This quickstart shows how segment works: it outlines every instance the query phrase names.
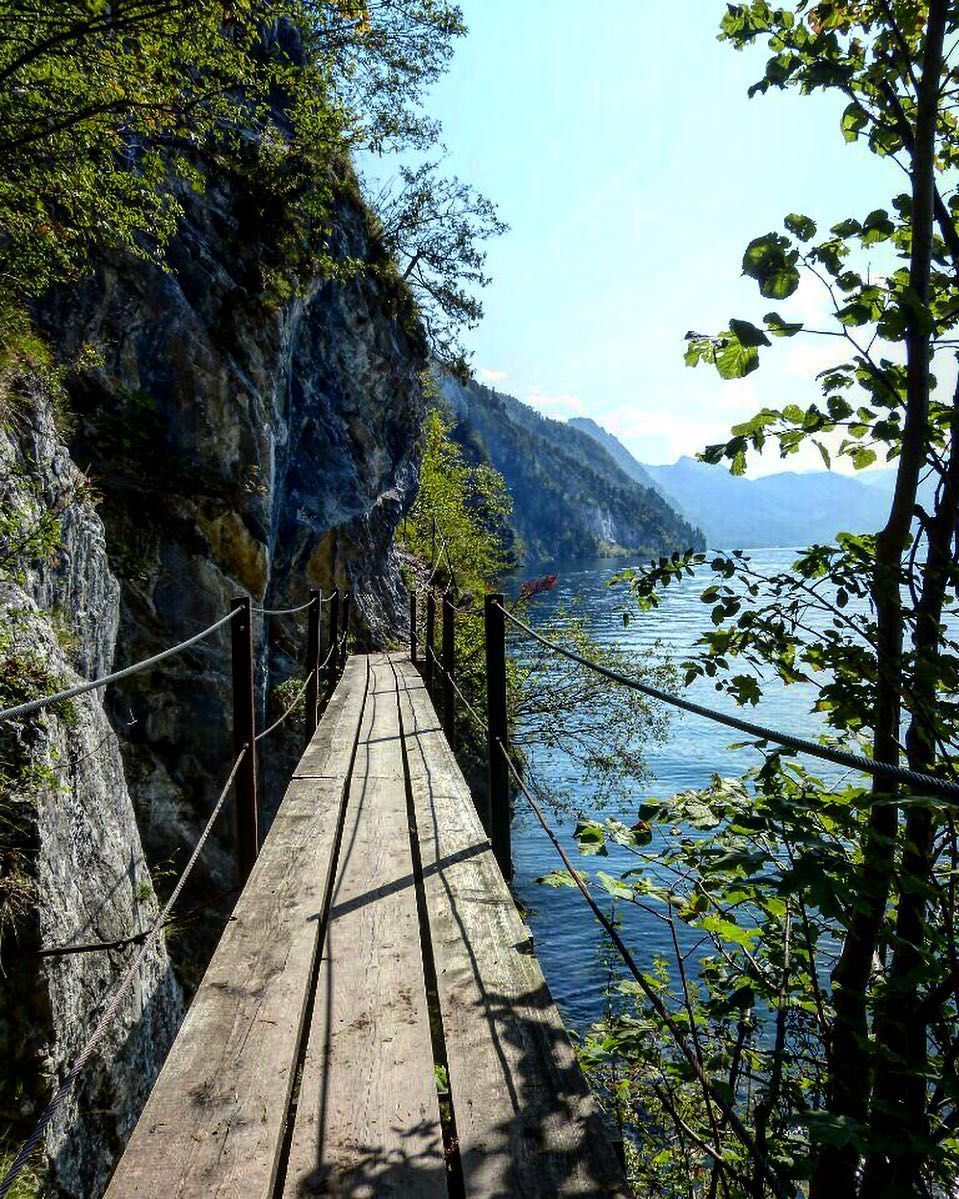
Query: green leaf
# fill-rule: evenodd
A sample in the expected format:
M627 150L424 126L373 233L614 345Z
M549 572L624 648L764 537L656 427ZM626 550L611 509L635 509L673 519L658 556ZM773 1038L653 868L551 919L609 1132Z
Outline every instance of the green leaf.
M786 217L784 223L787 230L803 241L808 241L816 234L817 226L812 219L804 215L793 213Z
M602 825L595 821L580 821L574 830L573 834L579 845L580 852L586 856L601 855L606 856L608 851L605 845L605 833Z
M596 877L599 882L609 894L616 898L630 900L633 898L633 889L613 876L603 871L598 871Z
M791 246L788 239L777 233L769 233L750 241L743 258L743 273L759 282L760 293L767 298L784 299L793 294L799 286L800 277L796 264L799 255Z
M847 327L860 327L873 319L873 310L870 305L859 301L854 301L837 311L836 315L838 320Z
M750 322L733 318L729 321L731 331L743 347L771 346L771 343L765 333Z
M736 675L730 680L738 703L742 705L748 703L754 705L758 703L761 697L761 692L756 679L748 675Z
M720 376L727 380L742 378L756 370L759 365L759 357L758 350L751 346L745 346L735 337L729 337L716 354L715 363Z
M878 209L871 212L866 218L862 227L861 241L864 247L886 241L896 230L885 209Z
M860 233L862 226L858 221L852 218L848 218L831 227L830 231L838 237L844 239L854 235Z
M713 344L711 339L695 337L691 335L686 335L689 343L684 355L685 366L695 367L702 361L710 362L714 360Z
M841 121L841 128L844 138L849 143L857 140L862 129L868 124L869 116L865 109L857 101L849 104L843 113Z
M854 452L852 456L853 464L856 470L861 470L871 465L877 460L877 455L874 450L866 447L861 447Z
M774 336L781 337L792 337L803 329L802 322L788 322L776 312L768 312L763 318L766 323L768 331Z
M566 887L576 887L576 883L569 872L557 870L540 877L535 880L538 884L540 884L555 888Z
M699 925L703 930L712 933L727 943L739 945L749 949L760 934L758 929L745 929L731 921L715 914L710 914L701 918Z

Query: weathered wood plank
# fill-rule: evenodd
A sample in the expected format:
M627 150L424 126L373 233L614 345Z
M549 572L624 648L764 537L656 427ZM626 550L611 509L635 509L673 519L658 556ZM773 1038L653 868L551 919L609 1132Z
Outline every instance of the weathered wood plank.
M356 722L343 724L341 715L348 707L350 712L357 696L363 698L368 662L374 659L365 655L350 655L340 680L323 713L319 726L294 771L293 778L337 778L342 782L344 776L342 758L344 745L347 740L351 751Z
M393 663L400 683L400 703L413 797L458 1142L468 1199L497 1196L626 1196L624 1180L529 941L477 816L466 785L418 673L408 661L396 656Z
M332 852L342 802L344 777L363 709L367 670L365 658L354 658L349 663L313 741L338 765L339 777L294 778L186 1018L107 1191L109 1199L153 1196L157 1199L261 1199L272 1194L315 956Z
M362 728L344 828L341 853L298 1100L284 1194L289 1199L312 1195L438 1199L447 1195L443 1151L413 877L394 676L386 657L372 660L370 692Z

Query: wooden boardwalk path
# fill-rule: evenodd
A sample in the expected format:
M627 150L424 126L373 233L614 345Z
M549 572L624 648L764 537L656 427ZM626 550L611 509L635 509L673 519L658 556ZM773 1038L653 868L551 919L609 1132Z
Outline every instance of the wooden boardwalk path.
M107 1192L109 1199L200 1197L287 1199L314 1195L424 1197L626 1195L620 1171L521 922L422 680L405 655L353 655L298 766L258 859Z

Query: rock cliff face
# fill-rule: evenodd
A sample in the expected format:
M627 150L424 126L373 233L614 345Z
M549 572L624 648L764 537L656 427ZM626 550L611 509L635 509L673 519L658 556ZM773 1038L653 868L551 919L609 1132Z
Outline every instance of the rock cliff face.
M0 818L0 952L4 977L0 1005L0 1112L12 1126L27 1132L84 1043L137 947L43 956L42 951L97 942L125 940L150 927L157 915L157 903L125 781L118 740L96 693L42 716L4 726L0 733ZM38 694L111 669L119 618L119 587L107 563L103 526L58 435L47 398L39 392L12 424L17 432L0 432L0 510L37 543L23 544L4 527L0 615L0 669L8 702L19 686ZM81 1197L99 1194L157 1073L181 1015L180 993L162 943L149 956L74 1094L59 1111L44 1140L53 1184L60 1194ZM42 512L58 512L59 535L45 543Z
M290 254L291 219L252 193L239 178L211 171L161 269L130 260L107 262L93 279L50 301L38 318L62 361L87 363L65 377L71 415L68 448L41 387L21 414L0 406L0 604L1 697L6 703L138 661L211 625L243 594L264 608L295 606L314 588L348 588L352 597L352 634L357 643L386 645L405 622L406 599L392 547L393 531L416 490L425 349L412 303L379 249L363 207L347 180L339 196L324 251L338 268L283 274L292 256L301 268L308 245ZM149 926L158 912L151 868L163 895L185 862L232 762L230 646L227 628L185 652L94 697L0 729L0 783L17 816L14 841L0 840L0 952L6 976L0 1003L0 1121L25 1134L84 1042L136 947L41 956L43 949L130 938ZM93 1197L100 1194L182 1016L181 986L195 985L235 896L233 830L228 811L205 850L178 910L191 917L172 942L176 979L164 946L151 955L102 1047L48 1132L46 1147L56 1193ZM274 688L302 672L306 617L261 617L253 630L260 727L282 707ZM301 748L302 726L295 718L261 745L261 795L268 818ZM50 537L12 553L7 552L25 530L43 526L42 513L54 513Z
M73 454L101 492L110 559L122 586L118 666L140 659L205 627L229 610L233 595L250 594L256 605L277 609L305 601L309 587L350 590L355 638L382 645L402 623L405 600L391 546L393 531L415 490L424 350L411 303L382 260L361 204L346 189L337 202L330 250L335 261L362 260L366 268L339 282L318 276L295 293L270 270L283 261L284 214L257 203L235 178L211 175L205 195L190 201L188 219L169 253L169 272L130 262L111 263L80 293L54 307L47 318L69 354L85 343L96 347L102 365L69 383L79 419ZM123 753L147 851L155 863L183 860L231 762L229 630L224 630L201 646L119 686L111 697L113 720L129 728ZM304 617L259 620L254 632L260 717L280 711L272 692L277 684L300 673L305 641ZM299 725L292 721L262 746L261 767L265 807L274 807L301 747ZM202 898L229 892L235 881L228 820L201 865Z

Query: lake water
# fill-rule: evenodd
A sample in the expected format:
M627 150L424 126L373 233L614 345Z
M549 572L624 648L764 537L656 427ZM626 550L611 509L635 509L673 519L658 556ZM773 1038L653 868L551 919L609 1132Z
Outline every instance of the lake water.
M516 892L529 910L529 920L538 956L567 1027L581 1031L606 1010L603 990L608 977L608 952L603 953L604 937L578 890L543 886L534 880L563 865L522 796L517 797L513 841ZM589 618L592 635L604 643L637 650L658 646L664 656L679 662L689 654L699 636L711 626L710 607L698 598L712 576L708 570L667 589L659 609L640 614L624 586L607 587L608 580L624 567L621 559L549 565L559 575L555 590L537 597L530 606L531 624L544 626L556 609L578 596ZM731 745L746 739L735 730L674 710L668 739L648 754L651 779L639 792L607 807L603 813L633 825L644 797L665 798L679 791L707 785L714 773L735 777L762 760L758 750L729 750ZM716 692L712 680L698 680L684 694L714 708L736 711L765 725L813 737L823 728L810 712L814 689L806 685L769 684L758 706L739 710L731 698ZM576 811L592 813L595 809L577 763L561 752L529 752L530 765L540 785ZM642 966L658 954L672 957L668 931L662 923L628 902L617 906L625 938ZM790 549L761 549L748 552L752 563L764 572L788 569L798 552ZM608 859L581 859L586 870L598 865L613 874L636 863L626 851L612 847ZM553 821L575 863L580 858L571 833L576 819L565 814ZM509 651L521 657L525 646L514 638ZM527 568L520 578L531 578L547 569ZM818 762L816 771L827 778L832 768ZM631 622L625 627L622 616L628 608Z

